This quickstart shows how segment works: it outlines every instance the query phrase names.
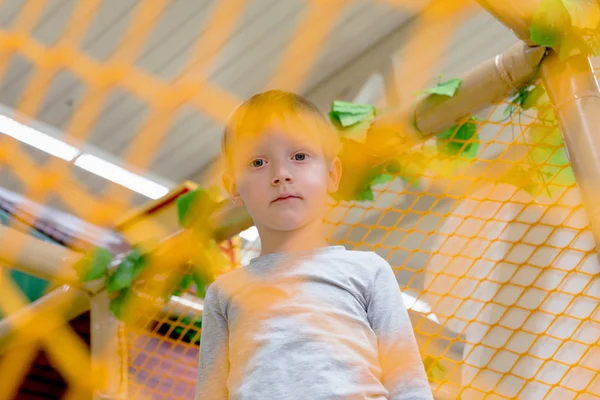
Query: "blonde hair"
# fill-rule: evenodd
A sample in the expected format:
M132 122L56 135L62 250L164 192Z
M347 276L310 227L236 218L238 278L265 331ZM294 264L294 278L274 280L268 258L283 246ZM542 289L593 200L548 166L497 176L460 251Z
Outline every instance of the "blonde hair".
M279 90L271 90L253 96L238 106L231 115L224 130L222 141L222 156L228 168L232 165L231 155L232 145L242 137L251 136L257 137L267 129L277 124L285 128L301 128L303 133L310 135L311 139L319 142L327 159L332 160L338 153L340 149L340 142L336 131L326 118L312 102L296 94Z

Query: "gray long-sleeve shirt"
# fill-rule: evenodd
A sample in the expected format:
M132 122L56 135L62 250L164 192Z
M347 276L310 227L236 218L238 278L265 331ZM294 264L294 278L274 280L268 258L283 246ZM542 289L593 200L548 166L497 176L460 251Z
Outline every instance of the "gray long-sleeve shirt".
M411 324L394 273L386 261L372 252L349 251L340 246L332 246L301 254L270 254L256 258L247 266L225 274L209 287L204 305L198 380L196 399L211 400L233 399L240 400L291 400L374 399L411 400L432 399L432 395L418 350Z

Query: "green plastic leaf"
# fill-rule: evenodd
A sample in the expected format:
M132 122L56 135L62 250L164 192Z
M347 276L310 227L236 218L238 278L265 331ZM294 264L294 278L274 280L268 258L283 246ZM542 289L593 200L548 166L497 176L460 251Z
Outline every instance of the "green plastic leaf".
M544 87L540 86L535 86L534 88L525 92L519 104L521 105L522 109L526 110L540 105L543 102L547 102L549 101L545 91Z
M356 199L358 201L362 202L373 201L374 199L374 194L371 188L367 187L362 190L358 195Z
M363 104L355 104L337 100L332 103L332 108L329 115L331 121L338 130L341 136L347 139L357 141L362 143L366 140L366 136L371 122L376 116L376 111L375 106Z
M451 97L455 95L460 86L463 81L459 78L454 78L447 81L440 83L435 87L424 90L424 93L441 95Z
M127 256L128 260L133 263L133 278L135 279L143 270L147 264L146 258L142 255L140 251L134 248Z
M110 300L109 307L110 310L116 318L121 319L123 315L124 308L128 292L126 290L122 290L118 295Z
M345 128L358 123L366 119L372 119L376 113L375 107L371 105L361 104L355 104L347 102L337 101L333 101L332 107L330 116L344 128Z
M423 362L427 375L429 382L441 382L445 380L446 376L446 368L440 364L437 360L430 356L426 356L423 360Z
M559 166L569 165L569 162L562 150L563 146L563 142L560 130L557 126L551 127L547 127L543 125L533 126L530 130L529 139L532 147L530 154L536 164L551 164ZM560 153L556 150L561 150Z
M134 263L130 260L124 259L119 265L115 271L110 275L107 281L106 287L107 293L113 293L117 291L122 289L129 288L133 282L134 276Z
M515 93L515 94L508 98L509 103L507 107L506 107L503 114L509 116L507 117L512 117L514 113L518 111L521 106L521 109L526 99L530 92L534 89L529 86L525 86Z
M173 292L173 295L178 296L179 296L183 295L184 291L187 291L191 285L192 281L193 283L193 278L191 274L185 274L182 278L177 289Z
M437 136L437 144L439 152L447 156L454 156L459 155L469 159L476 157L479 147L479 138L477 132L477 126L474 122L470 121L459 126L461 127L454 126L443 132Z
M532 148L529 153L532 162L539 166L540 173L546 180L558 185L567 186L575 183L575 179L568 159L564 148L564 144L560 130L558 126L548 127L542 125L533 127L530 131L529 137Z
M82 282L90 281L102 278L105 276L112 261L113 256L108 250L101 248L96 248L85 256L74 266Z
M195 273L194 272L191 276L196 286L197 296L203 298L206 296L206 292L207 288L206 281L202 279L202 278L199 274Z
M182 280L179 285L180 288L186 290L190 287L193 280L192 276L191 274L187 274L183 276Z
M340 136L346 139L355 141L361 143L366 143L367 134L371 124L373 117L369 117L353 125L344 128L339 122L336 118L332 117L330 112L330 117L334 126L336 127Z
M389 174L383 174L376 176L372 182L372 185L378 185L386 183L392 181L394 178L394 176Z
M189 228L195 225L198 226L202 226L206 230L209 226L209 218L216 208L216 204L212 199L207 191L203 189L197 189L178 197L176 202L177 206L179 224L184 228Z
M558 51L564 35L570 30L571 24L571 18L567 9L561 0L543 0L534 14L530 27L530 38L532 42L538 45L552 48Z
M369 111L374 109L373 105L365 104L359 104L338 100L334 100L332 104L332 110L336 113L353 113L362 114Z

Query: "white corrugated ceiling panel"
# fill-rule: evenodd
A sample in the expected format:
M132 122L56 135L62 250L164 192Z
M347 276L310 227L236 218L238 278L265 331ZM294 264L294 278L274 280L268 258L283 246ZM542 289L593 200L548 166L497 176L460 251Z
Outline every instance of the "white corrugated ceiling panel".
M248 0L238 23L211 66L209 76L211 83L226 90L241 99L264 89L280 62L289 41L295 35L311 34L310 27L304 32L298 32L311 3L306 0ZM216 0L170 0L157 18L147 22L152 28L134 63L138 68L166 82L175 81L192 66L188 64L198 37L204 32L207 23L220 2ZM305 91L326 78L405 21L408 12L370 0L348 0L341 12L322 16L333 19L334 28L320 50L303 86L298 90ZM152 162L151 168L154 173L174 181L183 179L211 161L217 155L221 125L193 108L184 105L177 110L171 126ZM126 153L131 140L138 134L150 111L146 103L124 89L116 88L109 93L98 118L89 128L87 142L117 157ZM141 6L146 3L140 0L103 0L90 21L89 26L79 44L81 52L93 59L103 62L111 57ZM80 108L90 86L73 72L65 69L56 71L34 118L65 131L75 111ZM53 46L63 34L73 11L81 0L58 0L46 3L39 20L30 35L45 46ZM7 58L8 67L0 86L0 102L15 109L22 100L22 93L37 69L26 57L16 53ZM0 2L0 27L8 31L28 2L16 0Z

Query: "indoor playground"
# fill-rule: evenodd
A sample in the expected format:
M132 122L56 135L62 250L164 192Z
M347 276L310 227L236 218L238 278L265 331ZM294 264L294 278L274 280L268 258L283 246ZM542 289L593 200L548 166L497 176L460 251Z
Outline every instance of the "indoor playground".
M220 139L227 118L241 101L264 90L280 89L301 94L316 104L336 128L343 146L340 155L344 170L340 189L330 199L326 221L328 241L352 249L375 251L394 268L435 400L521 399L600 400L600 93L596 57L600 55L600 1L591 0L0 0L0 399L193 400L198 370L205 290L219 275L245 266L260 253L260 238L247 211L232 204L221 185Z

